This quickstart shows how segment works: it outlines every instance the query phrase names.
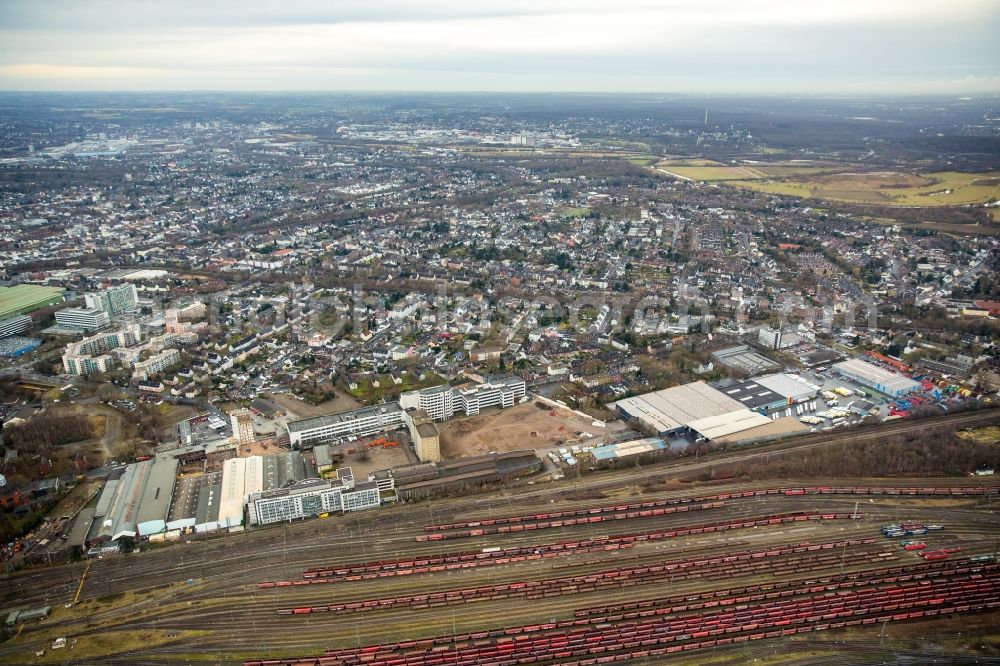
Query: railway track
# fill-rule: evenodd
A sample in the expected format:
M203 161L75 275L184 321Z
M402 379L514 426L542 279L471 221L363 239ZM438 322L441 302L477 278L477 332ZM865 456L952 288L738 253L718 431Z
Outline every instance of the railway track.
M715 454L700 461L683 461L650 466L639 471L628 470L577 482L570 492L578 493L631 485L638 479L645 481L671 476L686 475L706 469L712 465L746 461L760 456L779 455L791 450L802 450L843 441L844 433L831 435L811 435L787 442L744 450ZM251 555L234 556L228 554L241 549L243 539L252 538L252 548L263 550L280 547L287 552L314 550L318 545L339 541L336 528L324 539L300 525L291 530L294 546L287 546L286 528L256 530L251 537L221 537L218 548L227 554L212 559L212 565L220 566ZM852 430L851 436L887 436L918 432L930 426L967 427L1000 421L1000 411L992 410L966 414L955 414L914 422L899 422ZM505 491L506 498L493 493L483 498L464 498L456 500L440 500L424 505L429 518L467 510L469 506L509 504L515 497L520 504L537 497L563 494L567 488L541 490L524 487ZM57 598L48 599L31 596L34 588L45 586L51 575L50 570L15 591L9 591L10 579L0 580L0 597L19 596L32 600L59 603ZM421 520L420 515L424 507L400 507L394 511L393 527L385 532L402 533ZM358 530L348 536L347 541L366 543L362 530L364 524L373 520L357 514ZM172 566L179 572L184 566L171 561L156 568L163 571ZM386 536L367 541L371 547L381 546ZM197 573L205 562L187 568L189 574ZM316 539L315 543L297 543L302 539ZM97 571L95 584L100 585L100 575ZM70 569L83 567L66 565ZM163 559L174 560L179 558L169 557ZM400 542L399 551L405 549Z
M15 642L0 645L0 660L21 663L16 656L44 646L49 635L85 638L117 631L177 633L176 643L160 639L140 651L83 663L170 663L181 659L224 664L310 654L315 661L332 651L472 633L497 626L497 617L510 616L531 626L587 619L621 628L648 618L627 616L661 607L625 608L628 604L655 599L663 607L690 606L656 615L665 620L708 611L670 598L692 597L776 582L831 580L903 567L918 571L925 565L952 565L957 557L991 552L1000 536L1000 527L992 513L997 489L980 483L966 496L967 478L911 482L880 482L876 487L913 488L914 493L871 493L872 481L852 480L829 486L752 484L750 488L718 487L706 494L661 491L635 499L560 499L557 503L518 494L491 500L490 508L476 501L434 503L248 533L96 563L86 581L81 610L56 608L51 619L25 629ZM942 562L925 562L879 534L879 525L913 519L947 524L928 547L963 549ZM17 594L16 583L30 586L24 599L66 600L78 581L75 567L57 567L0 581L0 594ZM482 560L444 561L451 557L481 555L486 549L493 564L399 575L400 564L438 558L436 566ZM564 520L562 525L427 541L414 540L439 531L466 531L501 526L516 516L522 525ZM310 584L257 589L259 582L301 582L308 571L324 577L361 576L332 585ZM643 510L721 502L708 513L685 511L643 516ZM766 552L803 544L845 543L843 547L767 556ZM777 644L768 638L710 645L713 651ZM591 544L557 556L527 559L558 544ZM565 525L565 511L613 519ZM706 639L676 639L663 647L700 643L679 652L705 649ZM757 524L757 520L782 514L806 516L805 520ZM822 514L852 514L859 501L859 520L822 520ZM639 656L618 649L600 657L628 653L631 659L661 660L668 654ZM752 523L734 531L704 530L707 525ZM519 581L533 591L501 598ZM149 598L113 597L139 587ZM743 561L724 558L762 551L764 556ZM620 548L609 551L584 549L613 542ZM554 657L554 664L591 657ZM295 615L297 607L326 609ZM212 628L204 635L186 635L186 631ZM603 606L621 609L576 614ZM514 551L525 560L511 562ZM674 536L649 540L656 533ZM669 562L679 566L656 570Z
M330 621L338 617L337 613L314 616L321 623L299 626L291 633L283 623L288 619L274 617L276 597L269 596L249 598L234 596L226 601L239 602L240 612L234 614L233 608L206 608L200 620L216 624L253 617L252 625L256 631L265 632L272 649L280 651L302 642L308 635L319 641L320 635L332 641ZM421 631L415 627L412 612L383 609L376 610L362 610L362 623L371 626L399 627L400 632ZM703 585L707 582L735 578L771 577L774 573L785 574L784 570L768 567L764 575L762 567L754 571L741 571L733 569L719 572L717 576L685 576L672 583L670 587ZM196 626L185 609L174 612L172 617L162 616L153 622L144 621L126 626L131 630L138 630L156 625L182 629ZM469 623L488 624L496 615L495 605L502 602L492 600L486 604L474 604L463 608L462 615ZM578 590L566 595L544 599L545 607L552 613L573 612L575 599L582 593L586 599L586 593ZM844 563L835 555L806 570L821 573ZM210 647L235 649L242 643L241 639L232 641L213 641ZM884 564L876 561L862 564L849 559L845 570L850 571L857 567ZM625 599L638 588L631 587L616 590ZM420 621L424 629L443 624L439 617L438 623ZM429 581L429 589L440 588L440 582ZM600 594L605 598L615 590L605 588ZM786 498L779 501L802 502L801 498ZM465 578L471 572L463 571L454 573ZM887 541L885 546L878 546L879 551L891 547ZM869 533L878 529L869 522ZM271 590L283 595L289 590ZM653 589L649 584L639 589ZM299 594L303 588L296 588L294 593ZM877 543L882 544L883 538L878 536ZM267 619L268 613L274 620ZM420 612L433 612L429 609Z
M599 618L587 617L567 621L509 627L386 644L330 650L319 656L244 661L244 666L351 666L363 664L382 666L457 664L464 666L487 663L510 666L518 664L548 663L578 666L625 661L818 631L989 610L1000 608L1000 565L989 563L938 568L930 578L924 570L918 578L876 574L855 578L850 585L833 584L789 587L779 592L755 591L736 598L728 590L711 602L673 607L661 613L650 613L637 622L620 614Z

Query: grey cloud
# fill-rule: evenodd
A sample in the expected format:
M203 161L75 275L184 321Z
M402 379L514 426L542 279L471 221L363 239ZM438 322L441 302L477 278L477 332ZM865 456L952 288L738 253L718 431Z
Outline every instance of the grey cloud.
M976 10L963 13L928 0L873 0L874 13L862 1L845 0L851 11L827 11L845 6L836 2L799 3L791 17L780 11L791 0L704 0L623 0L614 4L595 0L486 2L445 0L343 0L291 2L253 0L75 1L0 0L0 89L118 88L167 89L252 87L256 89L563 90L717 92L836 92L879 83L895 93L922 89L936 81L952 81L982 90L1000 79L1000 4L979 0L953 0Z
M572 4L519 0L512 2L458 2L443 0L381 0L377 1L345 0L284 2L265 0L167 0L162 2L107 0L54 0L43 2L35 0L4 0L0 21L0 27L30 30L135 29L182 27L186 28L251 27L377 22L422 21L553 15L588 10Z

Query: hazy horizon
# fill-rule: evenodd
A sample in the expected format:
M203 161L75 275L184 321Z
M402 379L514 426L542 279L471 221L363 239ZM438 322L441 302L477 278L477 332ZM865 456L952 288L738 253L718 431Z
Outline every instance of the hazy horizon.
M415 4L400 1L277 4L260 0L147 4L107 0L83 3L61 0L45 3L9 0L0 16L0 90L24 92L148 91L333 92L395 92L620 93L722 95L979 95L1000 93L1000 52L995 35L1000 25L1000 4L989 0L956 0L946 5L928 0L906 0L824 2L709 0L700 4L673 0L624 0L611 7L596 1L511 0L500 5L436 0Z

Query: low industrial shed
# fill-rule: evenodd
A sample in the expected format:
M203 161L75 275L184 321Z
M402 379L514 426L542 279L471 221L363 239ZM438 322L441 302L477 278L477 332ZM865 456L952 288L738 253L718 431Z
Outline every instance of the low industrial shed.
M596 447L590 450L590 454L595 462L608 462L638 455L660 453L668 448L664 440L657 438L644 438L615 444L610 444Z
M833 365L833 370L840 375L892 397L900 397L921 390L922 386L917 382L904 376L858 359L851 359Z
M169 457L157 458L150 471L142 496L137 515L137 526L140 536L147 536L165 531L167 518L171 503L178 465L177 459Z

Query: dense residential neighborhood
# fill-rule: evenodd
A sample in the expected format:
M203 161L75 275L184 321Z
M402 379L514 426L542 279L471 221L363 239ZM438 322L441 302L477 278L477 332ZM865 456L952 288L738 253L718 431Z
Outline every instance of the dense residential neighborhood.
M271 1L3 0L0 9L0 557L0 664L83 666L470 666L1000 664L1000 74L1000 2L727 0Z
M0 202L5 403L5 432L54 418L79 419L71 404L99 403L109 414L91 425L95 439L121 447L18 448L18 436L6 437L4 496L29 498L46 478L70 487L97 468L120 485L150 486L144 474L105 468L112 458L144 458L164 479L152 534L254 523L251 496L288 487L284 481L229 484L228 460L286 450L308 454L289 463L295 485L320 477L316 459L352 462L361 438L391 434L406 452L357 476L399 499L398 487L455 475L437 470L408 478L408 469L490 451L450 448L449 420L522 405L538 395L559 409L594 422L547 443L520 441L512 448L541 456L541 472L561 477L584 450L653 438L664 451L827 430L867 421L989 405L1000 384L994 318L999 314L996 235L954 236L790 199L681 178L617 140L652 130L636 120L584 126L571 117L543 126L522 119L454 114L408 120L387 112L360 122L320 113L296 118L194 110L170 123L136 116L127 125L53 120L49 137L33 139L28 153L8 152L0 168L19 177ZM738 125L682 126L667 129L668 142L705 144L737 155L760 147ZM674 386L715 392L718 410L652 406L636 414L634 401ZM215 491L190 504L191 526L168 499L213 485L245 488L231 518L220 517ZM172 488L178 463L206 476L196 489ZM128 494L111 487L100 493L105 512ZM355 488L353 473L322 488ZM142 521L115 534L151 535ZM564 151L579 151L590 159L564 160ZM96 528L79 543L98 541Z
M868 439L919 419L987 419L1000 391L998 237L990 226L996 197L917 220L909 208L832 202L753 189L770 183L727 179L762 173L883 178L856 154L772 148L736 114L716 122L595 111L585 121L568 109L542 121L532 112L495 114L468 102L435 114L354 105L293 115L265 104L255 111L193 103L176 117L141 108L113 122L68 110L54 115L43 133L24 117L0 127L0 351L0 545L6 570L95 561L220 539L235 544L303 523L354 526L425 502L431 514L461 497L578 492L581 485L747 450L853 441L867 449L862 463L889 476L919 471L991 477L1000 457L988 443L926 445L935 431L875 450ZM759 468L721 465L694 479L753 478ZM957 110L935 127L963 135L976 129ZM812 467L827 474L856 467L818 455ZM429 525L416 541L453 538ZM641 517L642 502L625 505L621 518ZM917 175L894 171L893 192ZM918 456L895 448L923 446ZM712 501L689 510L723 508Z

